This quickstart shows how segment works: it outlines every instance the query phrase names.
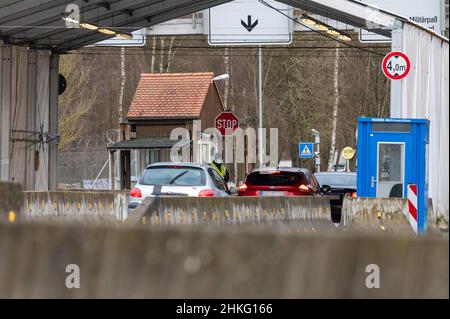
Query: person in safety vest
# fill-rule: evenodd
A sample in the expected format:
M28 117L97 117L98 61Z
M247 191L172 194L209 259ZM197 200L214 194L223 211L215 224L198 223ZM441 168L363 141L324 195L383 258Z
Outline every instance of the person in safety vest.
M225 183L228 183L229 181L229 174L224 164L223 163L222 157L220 153L216 153L214 158L212 162L211 161L211 166L218 172L220 176L224 179Z

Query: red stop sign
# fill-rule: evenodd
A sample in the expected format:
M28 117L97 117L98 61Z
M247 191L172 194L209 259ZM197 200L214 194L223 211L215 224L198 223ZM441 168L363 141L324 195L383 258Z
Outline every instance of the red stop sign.
M215 126L218 131L224 136L225 135L233 135L239 127L239 120L233 112L223 112L218 116L216 117L215 122Z

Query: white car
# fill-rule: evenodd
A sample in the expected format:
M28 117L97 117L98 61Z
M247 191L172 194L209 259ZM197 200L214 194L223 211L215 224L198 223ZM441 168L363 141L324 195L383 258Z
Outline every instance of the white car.
M201 197L225 197L238 192L235 188L229 189L225 182L213 167L207 164L179 163L158 163L147 166L135 187L131 190L130 195L128 208L131 210L137 207L146 197L163 196L178 196Z

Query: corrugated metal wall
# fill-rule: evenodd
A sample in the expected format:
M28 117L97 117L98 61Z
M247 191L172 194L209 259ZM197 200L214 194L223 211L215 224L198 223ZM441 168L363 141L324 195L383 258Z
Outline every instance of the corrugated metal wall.
M50 72L51 54L47 51L34 51L25 47L0 44L0 55L1 59L0 68L1 79L0 84L0 96L1 110L0 114L1 124L1 137L0 141L1 157L1 180L15 181L22 184L26 190L48 190L50 177L49 158L49 145L20 141L11 141L10 138L39 138L31 132L49 132L50 108ZM19 131L30 131L26 133L16 132Z
M429 195L432 199L435 217L444 215L448 220L449 212L449 194L448 190L449 180L449 90L449 43L440 38L414 26L404 24L403 50L410 58L412 67L411 72L402 84L402 104L401 117L408 118L426 118L430 120L429 170Z

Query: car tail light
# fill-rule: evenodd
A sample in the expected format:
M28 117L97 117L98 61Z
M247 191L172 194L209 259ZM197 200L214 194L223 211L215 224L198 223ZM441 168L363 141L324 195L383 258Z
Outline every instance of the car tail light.
M240 186L239 185L238 191L245 191L249 188L248 187L245 183L243 184Z
M354 191L351 195L352 198L356 198L357 197L357 193L355 192Z
M300 193L301 192L310 192L310 190L307 186L302 184L302 185L299 186Z
M138 188L133 188L130 193L130 196L136 198L140 198L142 197L142 193L140 189Z
M198 196L201 197L214 197L215 195L213 190L211 189L205 189L200 192Z

